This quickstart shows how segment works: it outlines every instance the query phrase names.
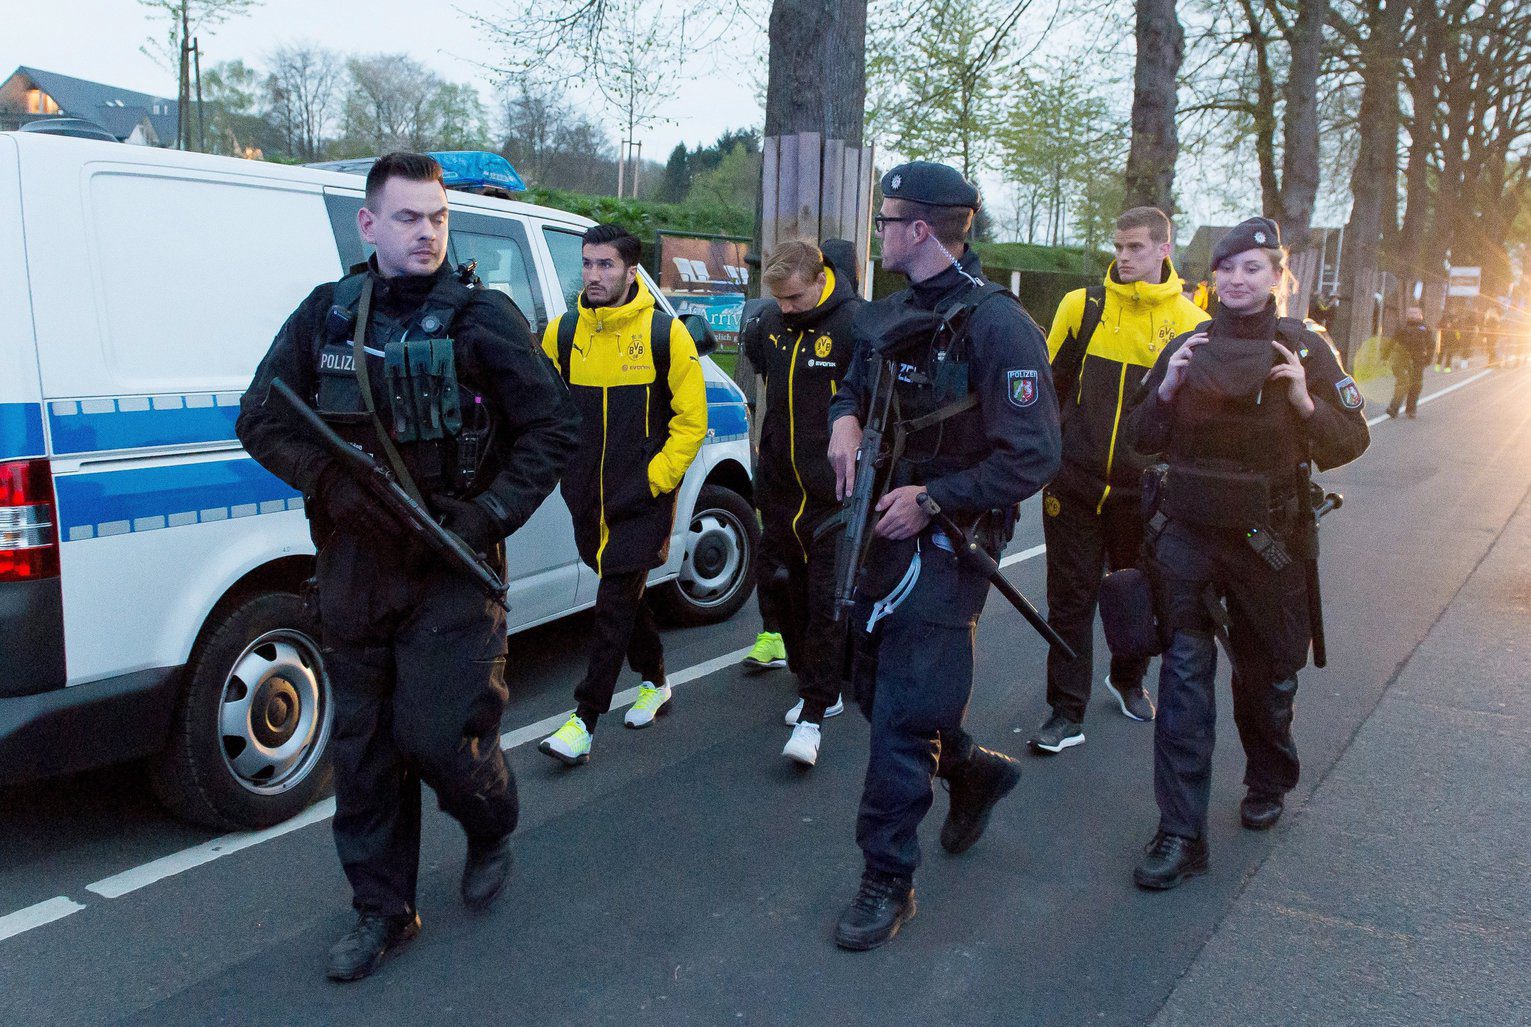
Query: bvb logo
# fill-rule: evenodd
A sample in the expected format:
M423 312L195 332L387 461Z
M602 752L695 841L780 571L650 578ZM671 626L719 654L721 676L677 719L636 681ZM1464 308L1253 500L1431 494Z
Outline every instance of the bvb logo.
M642 339L635 339L629 343L627 350L627 354L630 359L635 359L642 356L646 350Z
M815 342L815 353L818 358L823 359L827 359L830 355L832 348L832 339L828 336L822 336Z
M1047 516L1054 517L1058 516L1061 511L1061 503L1055 495L1049 494L1044 497L1044 511Z

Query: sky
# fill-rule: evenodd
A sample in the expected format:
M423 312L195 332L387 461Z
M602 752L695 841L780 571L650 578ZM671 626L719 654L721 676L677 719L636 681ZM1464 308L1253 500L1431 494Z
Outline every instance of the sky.
M497 13L513 9L469 0L324 0L266 0L247 14L199 34L204 66L237 57L258 66L272 49L288 43L310 42L346 53L406 53L450 81L473 83L491 110L498 83L494 73L485 69L500 57L496 44L458 8ZM16 3L4 16L6 31L0 38L0 77L21 64L173 98L176 77L139 50L150 35L163 36L162 23L135 0L70 0L67 19L50 3ZM663 161L677 143L709 143L727 129L761 125L765 43L763 28L736 18L730 59L709 62L678 52L674 61L685 82L665 111L666 120L641 134L644 158ZM1181 169L1180 183L1182 238L1189 239L1187 227L1206 222L1229 224L1243 216L1232 206L1258 200L1257 189L1230 203L1225 186L1199 188L1196 173L1211 173L1226 182L1229 169ZM1056 26L1050 42L1075 55L1121 41L1101 39L1104 19L1090 26ZM993 176L983 176L988 205L1003 218L1010 202ZM599 117L599 106L590 96L576 96L576 104ZM612 140L620 136L613 119Z

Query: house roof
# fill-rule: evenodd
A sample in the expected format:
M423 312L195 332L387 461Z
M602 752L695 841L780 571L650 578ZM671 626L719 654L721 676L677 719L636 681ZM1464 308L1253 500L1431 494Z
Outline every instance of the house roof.
M13 75L23 75L56 102L63 113L95 122L119 138L126 138L145 116L148 120L161 140L173 140L176 136L177 102L167 98L21 65Z

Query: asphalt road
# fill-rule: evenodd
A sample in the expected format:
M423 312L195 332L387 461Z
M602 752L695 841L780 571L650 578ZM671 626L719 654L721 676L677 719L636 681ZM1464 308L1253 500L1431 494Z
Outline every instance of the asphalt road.
M422 936L371 980L339 987L323 979L325 950L351 923L347 893L324 817L246 848L174 822L154 806L140 770L124 767L0 792L0 936L0 1023L347 1024L475 1022L748 1023L1144 1023L1154 1019L1260 865L1286 841L1312 789L1336 763L1389 684L1501 532L1531 487L1531 376L1519 369L1492 373L1422 407L1418 422L1382 422L1365 458L1322 479L1347 497L1323 536L1331 666L1303 673L1295 729L1305 771L1282 825L1263 835L1238 828L1242 765L1224 679L1212 802L1212 873L1169 894L1134 889L1129 871L1157 822L1151 787L1151 727L1126 721L1106 693L1093 698L1084 745L1047 760L1023 755L1023 740L1043 717L1043 642L996 596L982 617L970 728L981 741L1024 756L1026 775L976 848L951 858L934 841L947 804L941 796L922 831L927 860L917 879L921 911L892 945L869 954L842 953L831 942L832 923L855 890L861 860L852 836L868 731L855 711L827 722L819 766L804 773L781 758L782 714L795 698L785 671L750 675L731 664L678 685L673 713L643 733L603 722L588 766L567 771L523 743L510 751L524 807L513 880L492 912L470 915L455 897L464 841L444 814L428 811L422 857ZM589 624L581 617L512 638L510 733L569 709ZM666 634L671 674L732 654L751 642L758 625L751 608L726 625ZM1007 568L1011 580L1040 603L1044 593L1042 559L1025 558ZM1041 543L1038 506L1029 502L1012 554L1019 557Z

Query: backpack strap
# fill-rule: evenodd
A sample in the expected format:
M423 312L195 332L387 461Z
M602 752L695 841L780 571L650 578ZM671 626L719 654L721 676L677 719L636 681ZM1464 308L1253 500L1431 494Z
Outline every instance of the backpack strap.
M1052 362L1052 374L1056 393L1060 402L1072 391L1080 376L1090 341L1102 318L1106 290L1104 284L1088 286L1084 291L1085 295L1080 325L1065 341Z
M651 424L655 437L668 439L668 426L671 415L672 396L668 381L671 354L670 335L674 319L656 306L652 314L650 342L655 370L654 402L651 408Z
M560 373L566 383L571 382L571 363L574 337L577 325L577 314L571 311L559 316L557 332L557 362Z

